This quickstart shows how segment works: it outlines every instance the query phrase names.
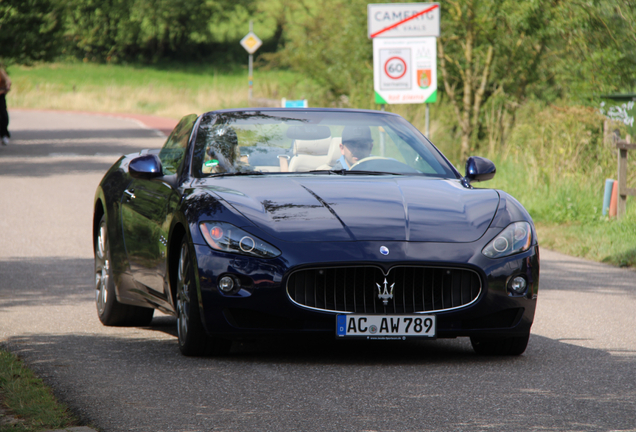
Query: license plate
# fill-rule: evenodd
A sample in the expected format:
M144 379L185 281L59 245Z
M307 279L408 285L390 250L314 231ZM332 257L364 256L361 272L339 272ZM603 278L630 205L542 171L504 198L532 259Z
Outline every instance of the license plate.
M436 315L337 315L336 332L338 338L354 337L372 340L404 340L407 338L420 337L426 337L431 338L436 336Z

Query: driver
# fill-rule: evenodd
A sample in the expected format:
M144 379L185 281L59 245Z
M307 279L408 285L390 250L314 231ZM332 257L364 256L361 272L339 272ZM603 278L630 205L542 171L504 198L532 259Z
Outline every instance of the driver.
M356 163L370 155L373 145L373 141L369 126L345 126L342 133L342 142L340 148L342 155L333 167L332 170L339 170L343 169L348 170Z

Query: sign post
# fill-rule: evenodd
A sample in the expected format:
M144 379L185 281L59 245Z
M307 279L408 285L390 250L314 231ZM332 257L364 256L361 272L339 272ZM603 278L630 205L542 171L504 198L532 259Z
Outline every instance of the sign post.
M249 90L248 95L248 100L251 100L253 96L253 53L257 51L260 47L262 45L262 41L253 33L253 21L250 21L250 28L249 33L239 42L249 54L248 67Z
M425 135L429 135L429 104L437 101L437 64L436 39L440 34L440 3L394 3L390 4L368 4L368 37L373 40L374 86L376 103L385 104L426 103L426 128Z

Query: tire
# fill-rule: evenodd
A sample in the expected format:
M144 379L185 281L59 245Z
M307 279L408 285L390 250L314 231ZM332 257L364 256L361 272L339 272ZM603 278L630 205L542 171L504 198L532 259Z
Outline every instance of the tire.
M194 275L194 271L186 236L181 241L180 253L178 258L176 299L178 340L181 353L186 356L220 355L227 354L231 347L231 341L220 338L210 337L205 330L201 319Z
M148 326L152 320L154 309L122 304L116 300L115 284L111 264L110 244L108 239L106 219L104 214L101 218L95 244L95 294L97 313L100 320L106 326Z
M477 354L493 356L517 356L522 354L526 349L529 339L529 334L523 336L498 338L476 337L471 337L471 343L474 350Z

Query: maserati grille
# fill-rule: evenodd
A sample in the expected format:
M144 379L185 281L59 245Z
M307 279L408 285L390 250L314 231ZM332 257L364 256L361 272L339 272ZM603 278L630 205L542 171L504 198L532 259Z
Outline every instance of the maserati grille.
M409 313L442 311L462 307L475 301L481 292L481 282L478 273L470 269L415 266L397 266L390 269L389 273L385 275L381 268L373 266L354 266L304 269L293 272L289 277L287 283L287 293L292 301L304 307L326 311L360 313Z

